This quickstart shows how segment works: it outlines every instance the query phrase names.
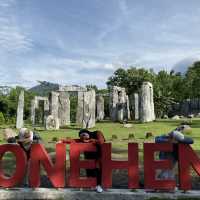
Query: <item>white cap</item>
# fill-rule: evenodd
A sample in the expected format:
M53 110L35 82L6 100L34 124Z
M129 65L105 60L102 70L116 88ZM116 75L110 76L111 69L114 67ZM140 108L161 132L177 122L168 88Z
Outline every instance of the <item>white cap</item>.
M27 128L21 128L19 131L19 139L21 140L26 139L24 138L25 134L28 130ZM33 138L33 133L34 132L30 131L30 139L32 142Z

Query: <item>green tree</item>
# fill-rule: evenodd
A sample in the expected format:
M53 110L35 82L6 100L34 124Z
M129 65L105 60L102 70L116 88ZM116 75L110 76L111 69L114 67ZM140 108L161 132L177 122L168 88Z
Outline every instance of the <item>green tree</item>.
M153 85L154 87L154 99L156 116L158 117L162 117L164 114L168 114L168 109L171 104L174 103L174 99L172 95L173 77L173 75L172 75L166 71L163 70L159 72L155 77Z
M199 62L195 62L191 67L189 67L187 72L186 73L185 78L185 82L187 90L187 94L188 98L200 98L200 61L197 61Z
M5 119L3 114L4 113L0 112L0 123L1 125L5 123Z
M24 114L24 119L26 120L30 118L30 109L31 99L33 99L34 95L35 94L31 92L26 90L25 88L19 87L15 87L17 88L12 88L9 94L5 95L0 94L0 112L2 112L5 118L5 121L10 123L11 122L15 122L16 115L17 111L18 102L18 98L21 90L24 90L25 92L25 97Z
M147 70L143 68L130 67L130 68L126 70L121 68L117 69L114 73L114 75L109 78L107 82L108 89L109 88L112 86L118 86L126 88L127 93L130 94L135 93L133 92L138 92L141 86L144 81L148 81L153 82L155 74L154 73L152 70Z
M86 88L89 90L93 89L94 90L97 92L98 91L98 87L95 85L89 84L91 85L86 85Z

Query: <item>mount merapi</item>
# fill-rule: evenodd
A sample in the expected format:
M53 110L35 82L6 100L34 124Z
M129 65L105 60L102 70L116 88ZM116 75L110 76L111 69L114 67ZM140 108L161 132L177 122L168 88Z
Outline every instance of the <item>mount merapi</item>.
M189 67L193 66L194 63L200 60L197 58L187 58L185 59L184 59L175 64L172 69L175 73L181 73L183 75L186 73Z
M48 96L48 95L51 91L55 91L59 89L59 84L47 82L48 81L38 81L39 83L39 85L37 85L29 89L29 91L34 93L39 96Z

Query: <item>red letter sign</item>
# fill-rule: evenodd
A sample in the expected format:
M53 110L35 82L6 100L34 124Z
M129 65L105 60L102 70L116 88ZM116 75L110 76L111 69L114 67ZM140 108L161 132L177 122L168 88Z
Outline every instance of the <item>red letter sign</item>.
M194 167L193 168L200 177L200 160L197 155L192 149L189 145L180 144L179 147L179 171L180 189L185 190L190 190L191 188L191 181L190 170L190 166Z
M95 144L88 143L71 143L70 148L70 171L69 186L74 187L83 187L81 188L90 187L95 187L96 185L96 178L80 178L80 170L81 168L88 169L93 169L97 168L96 163L96 161L91 159L92 160L86 160L80 161L80 153L83 152L94 152L96 151L96 147Z
M11 152L15 155L16 159L16 170L12 177L6 177L3 172L3 169L0 168L0 186L3 187L12 187L17 186L15 185L19 183L22 181L25 174L26 168L26 162L27 164L25 152L23 150L19 145L15 144L3 144L5 145L0 145L0 163L2 160L3 155L7 152Z
M174 188L176 184L175 180L156 180L156 169L170 169L172 166L172 162L169 160L159 160L155 161L154 158L154 153L159 151L170 152L171 152L173 147L172 144L163 144L145 143L144 146L144 172L145 184L145 188L150 189L174 189Z
M56 143L56 160L54 166L53 164L51 160L51 159L42 144L32 144L31 150L30 165L30 175L29 179L31 188L32 187L39 187L40 185L40 163L43 165L45 170L46 170L48 178L50 179L54 187L64 187L65 185L65 170L66 150L66 145L62 143L58 143L57 145Z
M102 146L102 184L104 188L110 188L112 185L112 170L115 169L128 169L129 182L128 185L129 188L138 188L139 179L138 162L138 148L137 144L129 143L128 146L128 161L113 161L111 158L111 144L105 144L105 142Z

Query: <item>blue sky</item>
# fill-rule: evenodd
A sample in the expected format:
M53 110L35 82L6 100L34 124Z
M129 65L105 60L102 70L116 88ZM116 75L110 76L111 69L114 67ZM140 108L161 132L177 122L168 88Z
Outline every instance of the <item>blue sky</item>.
M37 84L37 80L44 80L64 84L77 84L81 85L90 84L95 84L100 87L105 87L105 83L108 77L119 67L138 66L143 66L147 68L152 68L156 71L163 69L169 70L176 66L187 64L200 57L200 0L57 0L0 0L0 81L1 85L22 85L28 87Z

